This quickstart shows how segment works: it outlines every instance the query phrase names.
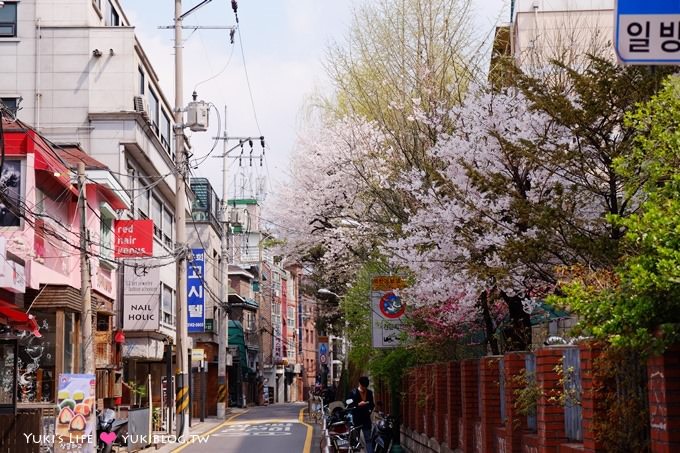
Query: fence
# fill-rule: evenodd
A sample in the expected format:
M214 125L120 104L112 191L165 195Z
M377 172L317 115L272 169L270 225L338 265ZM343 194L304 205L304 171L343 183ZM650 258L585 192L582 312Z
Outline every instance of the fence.
M436 452L447 453L457 449L463 453L558 453L592 453L605 451L596 438L593 428L595 419L605 414L597 380L593 372L593 363L601 351L590 343L577 346L551 346L539 349L533 353L513 352L500 357L488 357L424 366L408 370L403 380L401 413L402 425L402 445L407 451L422 453ZM672 348L665 354L651 359L640 369L648 378L647 388L627 390L647 393L650 417L648 428L651 434L648 450L652 453L680 451L680 369L680 347ZM528 415L520 414L516 405L519 390L530 386L536 387L536 410ZM418 389L431 388L431 382L435 383L434 390L426 392L427 398L419 397ZM523 375L527 378L525 383L515 377Z

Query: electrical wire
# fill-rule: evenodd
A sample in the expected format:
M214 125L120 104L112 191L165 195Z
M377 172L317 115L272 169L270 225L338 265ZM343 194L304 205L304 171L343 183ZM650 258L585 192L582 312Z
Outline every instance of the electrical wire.
M256 109L250 81L248 72L244 50L243 45L243 41L241 31L239 26L237 29L239 37L239 44L241 52L243 64L244 71L245 75L250 98L251 105L256 126L261 137L263 135L261 131Z

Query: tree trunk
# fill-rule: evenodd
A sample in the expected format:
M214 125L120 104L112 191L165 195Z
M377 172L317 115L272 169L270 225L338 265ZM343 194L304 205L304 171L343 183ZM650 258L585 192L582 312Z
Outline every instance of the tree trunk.
M511 297L504 293L500 293L502 298L508 307L510 321L510 325L504 329L504 335L506 343L505 351L523 351L527 350L532 341L531 318L529 314L524 311L522 304L522 297L517 295Z
M500 351L497 339L495 335L495 330L492 319L488 302L488 291L483 291L479 298L480 306L482 310L482 314L484 322L486 334L486 339L487 343L490 348L493 355L500 355Z

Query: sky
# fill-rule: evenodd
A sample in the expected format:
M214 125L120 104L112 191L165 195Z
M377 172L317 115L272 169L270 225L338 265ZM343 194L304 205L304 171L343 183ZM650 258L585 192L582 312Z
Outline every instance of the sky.
M189 103L192 92L196 90L199 98L216 106L210 113L210 131L203 133L189 133L193 157L200 164L193 174L209 178L218 194L222 195L222 159L212 157L222 155L223 143L213 138L224 130L225 104L227 108L226 120L228 137L265 137L266 147L263 167L256 158L250 166L250 159L229 158L230 196L252 196L258 185L269 194L286 181L291 153L302 124L301 111L312 93L330 93L331 87L322 68L327 45L334 41L342 42L350 24L352 6L365 4L373 0L239 0L238 5L239 28L232 46L228 30L184 30L184 98ZM173 24L174 0L120 0L126 15L135 29L136 34L159 76L161 86L169 102L174 105L174 70L173 31L157 28ZM509 14L508 0L472 0L475 28L483 36L489 35L498 21L507 21ZM230 0L213 0L186 18L183 25L199 25L203 27L236 25ZM183 0L184 11L198 4L200 0ZM254 155L262 153L258 140L254 145ZM229 155L236 157L241 153L238 149ZM233 140L228 147L238 145ZM244 155L251 151L247 145Z

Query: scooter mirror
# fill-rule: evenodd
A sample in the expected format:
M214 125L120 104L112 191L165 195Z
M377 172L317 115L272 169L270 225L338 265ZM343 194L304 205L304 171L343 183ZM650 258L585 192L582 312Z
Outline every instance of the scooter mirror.
M353 399L347 399L345 402L346 405L349 405L353 403Z

